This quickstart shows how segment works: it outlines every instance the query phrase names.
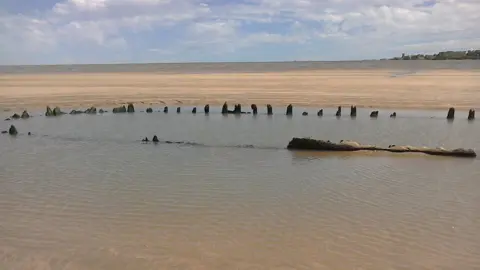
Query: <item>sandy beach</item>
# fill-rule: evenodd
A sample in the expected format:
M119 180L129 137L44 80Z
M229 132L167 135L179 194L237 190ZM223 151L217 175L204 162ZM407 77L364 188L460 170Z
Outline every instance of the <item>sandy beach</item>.
M128 102L141 103L161 106L178 104L191 105L201 105L206 104L219 105L224 102L248 104L255 103L260 106L269 103L275 106L283 106L290 103L297 106L325 108L330 107L356 105L360 107L409 109L442 109L453 106L460 110L480 107L480 73L473 71L463 70L431 70L411 75L391 76L396 72L391 70L320 70L314 71L248 73L180 74L150 73L81 73L59 74L0 74L0 109L32 109L43 108L47 105L58 106L62 108L109 107Z

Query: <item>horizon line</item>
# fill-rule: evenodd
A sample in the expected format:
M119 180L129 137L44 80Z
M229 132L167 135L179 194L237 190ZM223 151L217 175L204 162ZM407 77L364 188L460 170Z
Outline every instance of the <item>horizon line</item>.
M374 59L352 60L296 60L274 61L202 61L180 62L126 62L104 63L77 63L67 64L63 63L55 64L9 64L0 64L0 67L10 67L14 66L21 67L29 67L52 66L76 66L99 65L142 65L165 64L229 64L236 64L240 63L245 64L258 64L281 63L313 63L317 62L330 63L351 62L384 61L400 61L396 60L387 58L383 58L381 59ZM431 60L413 60L416 61L433 61ZM450 60L453 61L460 61L458 60ZM442 60L445 61L450 61L448 60Z

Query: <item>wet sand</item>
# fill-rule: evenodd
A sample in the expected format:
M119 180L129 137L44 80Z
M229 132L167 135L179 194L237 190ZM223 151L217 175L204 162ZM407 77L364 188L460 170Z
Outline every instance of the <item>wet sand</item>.
M290 103L299 106L324 108L329 107L356 105L360 107L414 109L443 109L452 106L464 110L480 107L480 73L474 70L429 70L405 76L405 71L364 69L356 70L343 70L333 70L238 73L183 74L150 73L108 73L32 74L0 74L0 109L43 109L47 104L64 108L109 107L127 102L142 103L161 106L165 104L204 105L202 104L220 105L225 101L246 104L255 103L261 106L269 103L275 106L283 106Z

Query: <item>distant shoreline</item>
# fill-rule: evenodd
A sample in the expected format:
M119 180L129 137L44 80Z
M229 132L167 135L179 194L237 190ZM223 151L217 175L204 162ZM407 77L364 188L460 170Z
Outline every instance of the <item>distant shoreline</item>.
M408 55L404 53L401 57L395 57L388 60L432 60L436 61L455 60L480 60L480 50L469 50L467 51L444 51L433 54L418 54Z

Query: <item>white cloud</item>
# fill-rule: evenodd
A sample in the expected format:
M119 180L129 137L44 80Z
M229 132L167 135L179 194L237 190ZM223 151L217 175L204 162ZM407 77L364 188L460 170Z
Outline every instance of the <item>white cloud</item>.
M216 37L234 37L236 33L236 28L240 25L234 21L211 21L209 22L200 22L192 24L192 30L193 34L201 36L208 35L209 38Z
M65 15L80 12L100 13L100 12L116 10L120 8L125 12L125 8L132 8L137 11L146 8L166 5L172 2L169 0L105 0L69 0L62 2L58 3L53 7L53 11L60 14Z
M173 54L173 52L171 51L159 48L151 48L147 50L150 52L152 52L160 54L169 55Z
M474 38L470 39L447 40L431 42L423 43L415 43L409 44L402 46L402 49L406 49L409 51L413 51L421 53L431 53L440 51L453 50L467 50L478 49L480 45L480 38Z
M47 10L27 10L21 14L5 14L0 16L0 62L11 63L14 55L24 55L27 60L29 54L44 54L50 57L62 50L64 60L81 49L86 55L91 50L105 50L103 61L117 61L109 52L113 48L134 54L143 41L143 51L152 53L151 48L162 48L156 54L182 55L184 50L194 49L207 54L235 53L248 47L276 44L326 44L330 42L357 49L360 56L364 53L370 55L375 51L381 57L402 52L470 47L480 47L478 27L480 23L480 0L437 0L434 6L425 5L425 1L417 0L242 0L225 2L192 0L63 0Z
M11 16L0 16L0 42L2 49L8 53L9 51L13 52L17 50L32 52L39 50L46 50L51 49L56 46L56 41L50 38L55 35L48 22L42 20L21 15Z

